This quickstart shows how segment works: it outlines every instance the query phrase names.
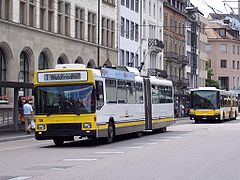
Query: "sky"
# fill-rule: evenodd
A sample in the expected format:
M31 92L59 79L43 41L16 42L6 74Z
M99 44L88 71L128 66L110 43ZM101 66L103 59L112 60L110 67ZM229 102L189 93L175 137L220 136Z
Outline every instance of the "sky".
M236 9L238 6L237 0L190 0L193 5L194 3L194 6L197 6L202 13L203 13L205 17L207 17L209 13L214 13L212 9L207 6L207 4L212 7L215 8L217 13L228 13L232 12L229 6L231 6L236 14L238 13L237 9ZM224 1L229 1L227 2L222 2ZM226 4L224 7L224 3ZM222 12L219 12L220 10ZM217 11L218 9L219 11Z

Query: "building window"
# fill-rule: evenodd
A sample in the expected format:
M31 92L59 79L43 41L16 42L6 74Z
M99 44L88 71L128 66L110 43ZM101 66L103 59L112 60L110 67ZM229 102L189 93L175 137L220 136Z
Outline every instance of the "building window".
M113 20L111 23L111 47L114 48L115 48L115 23Z
M124 57L124 50L120 50L120 66L125 66Z
M151 1L149 1L149 13L151 16Z
M137 12L138 14L139 10L139 0L135 0L135 12Z
M239 69L239 61L237 61L237 69Z
M6 81L6 57L2 49L0 47L0 80L2 81ZM0 94L1 96L6 95L6 88L2 87L0 89Z
M103 2L110 3L108 4L115 5L115 0L103 0Z
M40 0L40 17L39 15L40 21L40 29L45 29L46 17L46 9L45 0Z
M42 52L41 51L38 61L38 69L41 70L48 69L48 63L46 55Z
M233 69L235 69L235 59L234 61L233 59L232 64Z
M233 45L233 54L235 54L235 45Z
M107 44L108 45L106 46L111 47L111 20L109 19L107 19L107 25L106 29L107 28L106 30L107 34L106 36L107 40L106 38Z
M29 83L29 60L25 52L21 52L20 57L20 68L19 81L22 82ZM24 92L24 96L29 95L29 91L28 89L24 89L23 92Z
M187 45L191 45L191 32L189 31L187 31Z
M133 40L134 40L134 33L135 35L134 30L134 22L131 22L131 30L130 39Z
M146 0L143 0L143 10L146 11Z
M65 3L65 34L66 36L70 36L70 9L71 7L69 3Z
M131 10L135 11L134 10L134 8L135 0L131 0Z
M211 52L211 45L210 44L206 44L205 49L207 54L210 54Z
M135 61L134 66L137 67L138 67L139 63L139 55L137 53L135 56Z
M65 64L65 62L63 58L61 57L59 57L57 61L57 64Z
M130 54L130 63L132 63L132 66L135 60L134 53L132 51Z
M107 34L107 19L103 17L102 18L102 45L104 46L108 43L106 42L107 40L107 36L106 38Z
M50 32L54 32L54 1L52 0L48 0L48 31Z
M125 25L124 24L125 20L122 16L121 18L121 36L124 37L124 33L125 27L124 28Z
M227 68L227 60L221 60L221 62L220 67L223 68Z
M135 24L135 41L138 42L139 38L139 25L137 24Z
M58 0L57 9L57 33L59 34L63 34L63 1L59 0Z
M85 13L84 9L77 7L75 9L75 18L76 16L75 23L75 34L76 38L84 40L84 31L85 33L84 29Z
M156 17L156 5L154 3L153 8L153 16Z
M96 41L96 14L91 12L88 12L88 41L91 42L95 43Z
M129 8L130 6L130 2L129 1L131 0L126 0L126 7Z
M229 77L219 77L218 79L220 83L220 86L224 88L223 89L229 90Z
M26 26L27 22L27 18L26 14L27 10L27 4L26 6L27 2L25 1L20 1L20 22L21 24L25 24Z
M129 65L130 61L129 60L129 51L126 51L126 65Z
M10 20L12 8L12 0L0 0L0 19L9 20Z
M29 26L34 27L35 25L35 0L29 0Z
M125 0L121 0L121 5L124 6L125 6Z
M129 38L129 21L130 20L126 19L126 38Z
M237 46L237 55L239 55L239 46Z
M227 52L227 44L221 44L220 46L220 50L222 54L226 54Z

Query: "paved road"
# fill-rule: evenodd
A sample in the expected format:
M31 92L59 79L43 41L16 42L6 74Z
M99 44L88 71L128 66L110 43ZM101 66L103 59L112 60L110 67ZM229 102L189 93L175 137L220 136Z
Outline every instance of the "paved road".
M140 138L126 137L118 138L115 143L108 145L97 143L93 141L85 141L69 143L62 147L54 147L52 141L42 141L38 142L33 139L28 139L12 142L0 143L0 180L15 179L13 180L34 179L34 180L51 179L62 180L60 179L93 180L159 180L240 180L240 158L239 154L240 148L240 120L231 121L219 124L215 123L207 123L195 124L188 120L183 120L168 128L168 132L164 133L147 135Z

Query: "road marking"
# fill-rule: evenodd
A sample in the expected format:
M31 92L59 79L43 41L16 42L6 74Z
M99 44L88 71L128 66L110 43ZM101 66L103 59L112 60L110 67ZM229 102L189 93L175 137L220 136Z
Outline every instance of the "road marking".
M110 152L111 151L107 152L101 151L103 152L99 151L101 152L96 152L93 154L124 154L126 152L120 152L116 151Z
M120 148L133 149L141 149L145 147L141 146L133 146L131 147L117 147Z
M20 175L19 177L15 177L7 180L21 180L30 179L32 177L26 177L22 176L22 178Z
M171 137L166 137L166 139L179 139L183 137L178 136L169 136Z
M95 161L98 159L96 158L81 158L79 159L64 159L64 161L87 161L85 162L90 161Z
M65 169L66 168L55 167L53 168L52 168L49 170L56 171L60 171Z
M155 140L151 140L149 141L158 142L168 142L172 140L168 139L157 139Z
M151 142L153 143L134 143L132 144L139 145L157 145L159 143L155 142Z

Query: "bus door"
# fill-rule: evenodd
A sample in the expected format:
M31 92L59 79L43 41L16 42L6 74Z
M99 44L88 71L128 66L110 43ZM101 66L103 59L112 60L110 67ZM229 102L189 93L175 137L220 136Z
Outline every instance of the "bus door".
M152 111L151 94L151 88L150 79L144 78L144 94L145 106L144 104L145 112L145 130L152 130Z

